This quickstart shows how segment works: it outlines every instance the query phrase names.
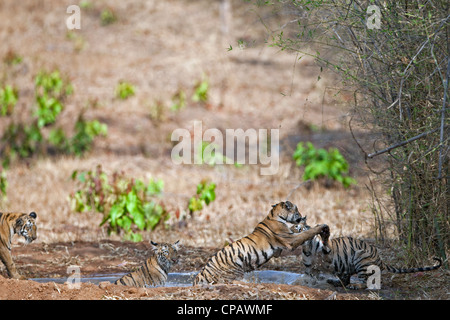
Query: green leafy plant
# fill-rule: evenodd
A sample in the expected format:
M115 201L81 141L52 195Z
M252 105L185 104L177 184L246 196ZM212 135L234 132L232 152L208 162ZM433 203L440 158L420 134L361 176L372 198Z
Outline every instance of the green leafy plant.
M156 200L162 193L164 185L163 181L150 179L147 185L142 180L127 177L122 173L114 172L112 177L108 177L99 164L95 171L86 171L82 172L74 171L71 178L76 181L81 185L80 189L70 195L71 210L77 212L95 211L103 214L103 218L100 226L108 223L108 233L123 233L126 240L139 241L143 240L140 231L147 230L153 230L159 224L169 218L169 214L165 209L163 205Z
M12 114L14 110L14 108L18 100L18 94L17 89L16 89L9 85L7 85L3 88L0 88L0 116L8 116Z
M305 166L303 177L304 180L310 180L314 181L322 177L340 182L345 188L357 182L352 178L347 176L349 167L348 168L348 163L338 150L335 148L330 148L328 151L322 148L316 149L312 143L308 142L306 145L302 142L299 142L292 158L296 161L297 166Z
M6 172L1 166L0 168L0 199L4 201L6 200L7 196L7 190L8 184L7 179Z
M62 79L58 70L49 73L42 70L35 78L35 96L37 105L37 109L35 115L37 118L37 123L40 128L54 123L57 117L62 111L64 109L63 100L73 92L73 87L69 82Z
M12 118L1 136L0 141L4 144L1 148L2 164L6 169L11 162L18 158L22 159L32 156L37 153L56 152L80 156L90 149L95 137L107 134L107 126L95 120L91 121L84 120L83 109L74 125L74 135L68 138L62 128L56 126L57 119L64 108L64 100L73 93L73 88L70 82L63 79L58 70L51 72L42 71L35 77L35 94L36 108L32 116L32 120L28 122L15 122ZM0 110L2 115L11 116L14 109L12 106L17 102L17 90L7 85L0 93ZM48 136L42 132L44 127L49 127Z
M116 97L121 99L124 100L134 95L135 95L135 88L131 83L123 81L120 81L115 90Z
M90 121L85 121L81 115L75 124L75 132L74 136L70 139L69 144L69 153L74 154L80 156L90 149L95 137L102 135L103 136L107 136L107 125L100 122L96 120Z
M201 181L197 186L196 195L190 198L189 201L188 208L191 215L196 211L201 211L205 205L209 205L213 201L215 200L216 196L215 192L216 184L214 183L209 183L206 181Z
M32 123L31 125L13 122L8 125L1 138L1 142L5 142L5 145L2 151L2 165L6 168L8 168L11 162L18 158L28 158L40 149L43 138L40 128L38 127L36 123Z
M91 10L93 7L93 5L91 1L85 0L81 0L79 4L80 8L84 9L85 10Z
M204 76L203 79L197 83L197 84L194 88L194 93L191 99L195 102L206 102L208 101L209 83L208 79Z
M95 137L102 135L103 136L107 136L107 125L96 120L90 121L86 121L81 114L74 126L75 132L71 138L67 138L64 131L60 128L55 128L50 131L48 140L51 145L56 148L59 152L81 156L90 149Z
M178 111L184 108L186 104L186 94L184 90L180 90L172 96L172 103L170 109L173 111Z
M102 26L106 26L115 22L118 20L117 16L113 10L111 9L103 9L100 15L101 24Z

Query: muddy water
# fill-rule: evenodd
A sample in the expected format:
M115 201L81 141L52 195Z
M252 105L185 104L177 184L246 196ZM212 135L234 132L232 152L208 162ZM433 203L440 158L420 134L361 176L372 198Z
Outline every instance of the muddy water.
M255 283L265 283L307 285L311 285L309 277L303 274L301 274L281 271L264 270L260 271L254 271L246 274L243 280L244 282ZM191 286L195 277L198 272L182 272L178 273L169 273L165 286L169 287L174 286ZM89 282L94 284L98 284L101 282L114 282L126 273L116 273L114 274L94 274L87 277L81 277L80 282ZM68 282L73 283L73 279L63 278L34 278L29 280L31 280L42 283L50 282L63 283Z

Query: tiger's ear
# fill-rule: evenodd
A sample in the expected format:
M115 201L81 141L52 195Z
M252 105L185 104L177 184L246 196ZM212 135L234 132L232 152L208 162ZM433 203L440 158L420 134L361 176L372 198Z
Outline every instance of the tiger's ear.
M150 243L154 249L156 246L158 246L158 243L154 242L151 240L150 239Z
M179 241L181 240L177 240L173 245L173 247L177 250L179 250Z
M272 208L274 208L278 205L276 204L272 205Z
M37 217L36 213L34 211L32 212L28 215L32 218L36 219Z

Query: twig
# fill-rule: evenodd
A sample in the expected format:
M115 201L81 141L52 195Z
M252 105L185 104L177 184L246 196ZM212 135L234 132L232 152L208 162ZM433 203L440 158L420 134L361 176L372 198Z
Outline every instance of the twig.
M367 157L370 158L372 158L379 155L387 152L391 150L405 145L416 140L426 136L439 130L441 128L436 128L436 129L422 133L416 136L401 142L395 144L391 146L377 152L369 154Z
M395 105L399 100L399 98L398 98L386 109L389 109Z
M306 184L311 182L311 179L309 179L299 184L293 189L291 191L286 198L286 200L290 200L289 199L293 192L299 188L300 187Z

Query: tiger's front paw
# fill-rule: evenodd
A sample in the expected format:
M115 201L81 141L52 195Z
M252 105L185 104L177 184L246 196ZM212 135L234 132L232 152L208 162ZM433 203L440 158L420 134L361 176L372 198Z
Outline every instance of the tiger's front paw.
M320 227L322 227L322 229L320 233L320 236L323 238L329 238L330 234L330 229L328 225L324 224Z

